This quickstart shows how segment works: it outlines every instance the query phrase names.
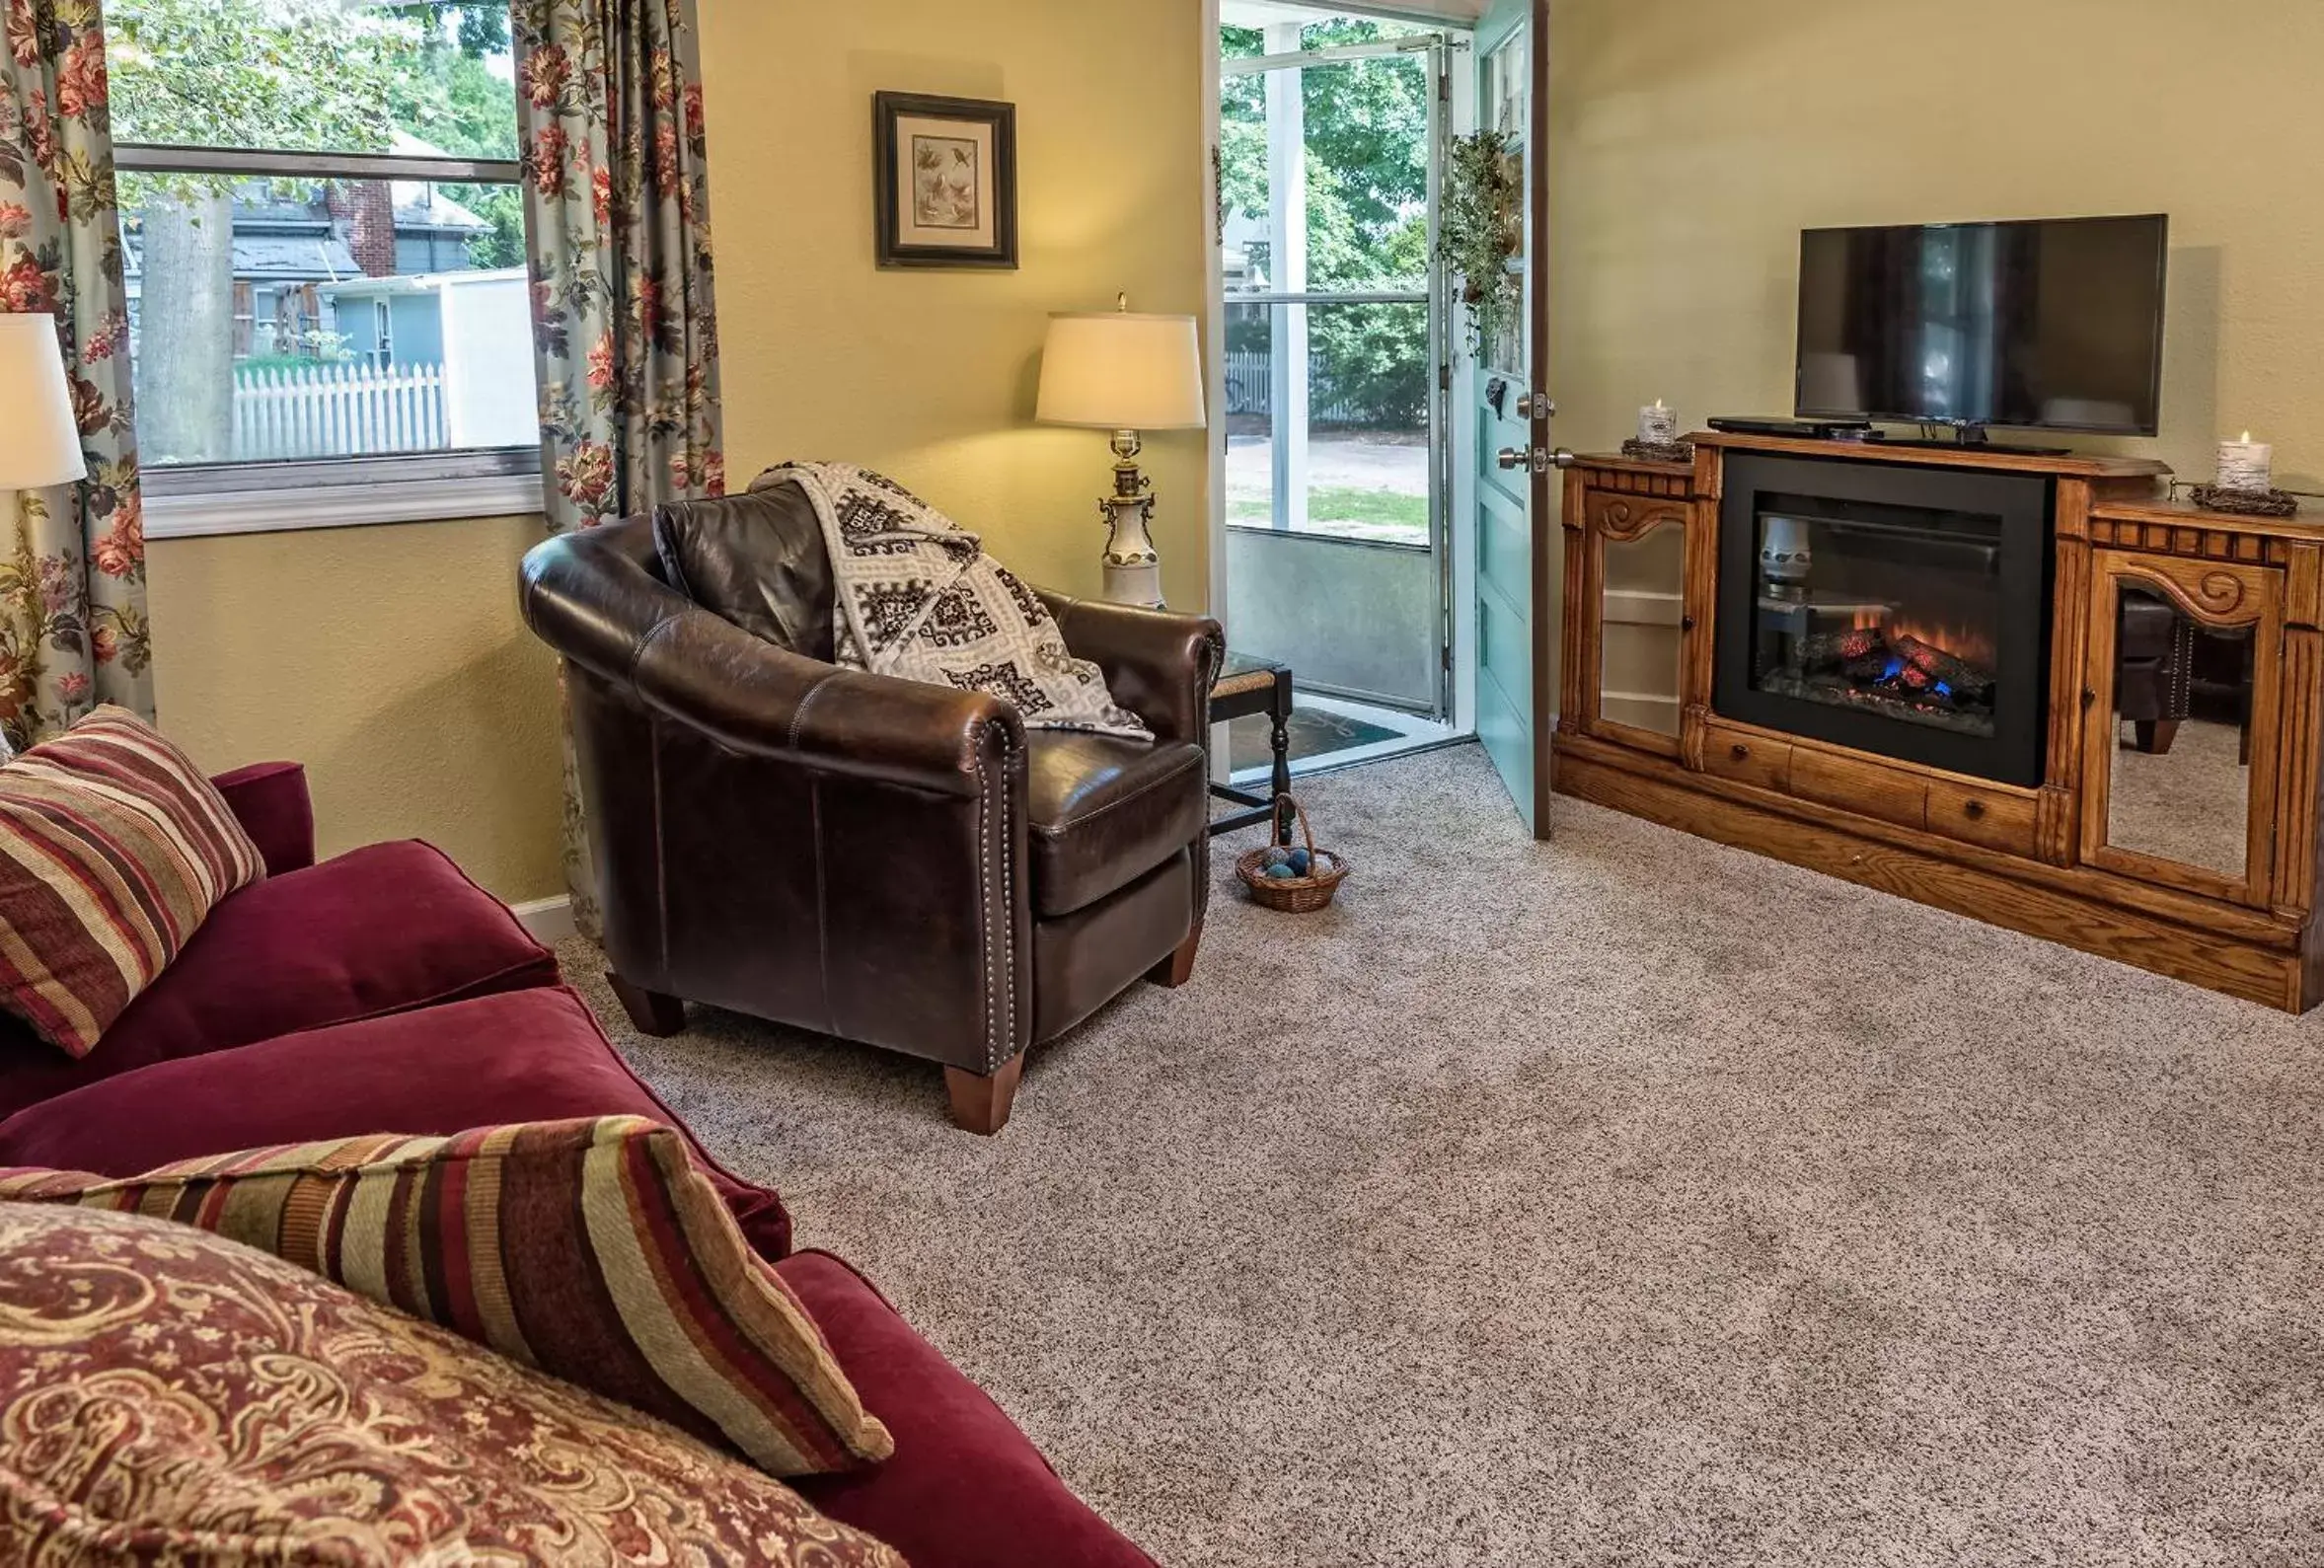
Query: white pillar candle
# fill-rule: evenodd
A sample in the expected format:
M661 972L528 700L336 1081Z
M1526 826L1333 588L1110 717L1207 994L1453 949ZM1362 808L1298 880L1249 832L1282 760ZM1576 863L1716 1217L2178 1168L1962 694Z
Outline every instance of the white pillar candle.
M1650 408L1641 408L1639 414L1638 439L1643 445L1671 445L1676 443L1678 435L1677 412L1659 400Z
M2219 448L2218 465L2218 486L2224 489L2246 492L2265 493L2272 489L2272 445L2253 442L2247 430L2239 441L2223 442Z

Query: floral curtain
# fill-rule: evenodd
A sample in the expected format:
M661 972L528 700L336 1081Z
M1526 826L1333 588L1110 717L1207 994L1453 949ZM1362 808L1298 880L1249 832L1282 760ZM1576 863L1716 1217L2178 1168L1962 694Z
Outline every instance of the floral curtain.
M724 488L699 48L694 0L517 0L519 89L550 527L558 532L641 513L666 500L721 494ZM576 919L585 933L597 931L594 881L581 821L567 731L565 855Z
M0 724L14 745L30 743L68 725L102 701L153 714L141 499L134 438L127 312L109 114L105 42L96 0L6 0L6 56L0 59L0 310L55 315L90 475L83 485L18 495L13 513L0 512Z

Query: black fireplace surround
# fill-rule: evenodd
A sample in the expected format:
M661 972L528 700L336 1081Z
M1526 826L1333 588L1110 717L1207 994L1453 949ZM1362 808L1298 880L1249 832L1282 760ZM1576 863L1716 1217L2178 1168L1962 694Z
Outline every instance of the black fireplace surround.
M1727 458L1721 519L1715 709L1735 720L2008 784L2035 787L2042 782L2048 690L2054 484L2044 476L1735 452Z

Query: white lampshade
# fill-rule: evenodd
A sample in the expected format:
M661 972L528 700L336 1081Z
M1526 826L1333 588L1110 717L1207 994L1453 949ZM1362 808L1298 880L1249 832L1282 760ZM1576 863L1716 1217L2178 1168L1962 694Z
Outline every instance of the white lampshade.
M0 314L0 490L36 489L80 481L87 472L64 366L55 318L47 313Z
M1118 430L1147 431L1203 427L1206 421L1202 372L1195 320L1190 316L1112 313L1053 315L1044 353L1037 411L1040 422Z

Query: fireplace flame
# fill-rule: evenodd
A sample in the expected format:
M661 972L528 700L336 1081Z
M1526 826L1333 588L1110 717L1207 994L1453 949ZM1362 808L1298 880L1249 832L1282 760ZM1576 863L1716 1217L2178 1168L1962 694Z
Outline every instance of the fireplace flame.
M1908 636L1919 640L1982 670L1992 671L1997 665L1997 651L1989 635L1979 628L1901 615L1890 615L1866 609L1853 616L1851 630L1880 633L1892 646Z

